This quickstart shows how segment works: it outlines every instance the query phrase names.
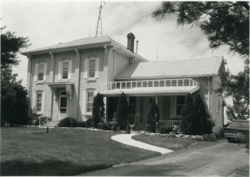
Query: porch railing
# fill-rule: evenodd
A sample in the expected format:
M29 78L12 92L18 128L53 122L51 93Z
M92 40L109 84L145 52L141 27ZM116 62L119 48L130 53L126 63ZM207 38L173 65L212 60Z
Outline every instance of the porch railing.
M199 83L190 78L185 78L183 79L171 79L153 80L149 80L131 81L111 82L102 82L101 85L101 91L105 91L120 90L125 89L144 88L159 88L178 87L186 87L199 86Z
M173 125L179 126L181 121L182 120L159 120L160 125L175 126Z

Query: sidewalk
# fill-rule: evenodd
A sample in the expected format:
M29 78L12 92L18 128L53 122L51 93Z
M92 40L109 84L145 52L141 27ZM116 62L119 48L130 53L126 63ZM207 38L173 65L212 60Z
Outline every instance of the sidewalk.
M113 140L127 145L132 146L143 149L153 151L158 152L162 154L164 154L169 153L174 151L168 149L159 147L152 145L147 144L142 142L137 141L133 139L132 140L132 136L134 136L137 134L121 134L113 136L110 138L113 139Z

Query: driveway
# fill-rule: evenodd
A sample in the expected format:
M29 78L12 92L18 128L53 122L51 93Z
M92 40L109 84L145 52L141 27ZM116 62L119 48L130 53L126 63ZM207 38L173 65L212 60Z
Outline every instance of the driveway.
M249 159L248 155L245 151L244 145L239 145L235 143L228 143L226 139L222 139L214 142L200 142L187 148L157 157L134 163L122 165L106 169L83 174L80 176L147 176L226 176L230 174L234 169L239 167L249 165Z

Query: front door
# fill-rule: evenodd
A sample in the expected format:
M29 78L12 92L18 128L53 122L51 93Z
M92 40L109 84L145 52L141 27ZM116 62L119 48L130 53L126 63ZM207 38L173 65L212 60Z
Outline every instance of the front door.
M61 91L60 94L59 110L60 114L59 112L60 116L60 119L63 119L68 116L67 115L68 108L67 110L68 100L68 96L65 90L63 91Z

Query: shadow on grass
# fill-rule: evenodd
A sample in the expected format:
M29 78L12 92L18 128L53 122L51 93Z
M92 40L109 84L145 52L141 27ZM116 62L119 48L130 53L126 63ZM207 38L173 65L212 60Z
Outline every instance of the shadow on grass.
M1 163L1 176L68 176L79 175L79 174L111 167L110 165L101 164L99 165L91 166L87 166L76 164L69 162L65 161L67 162L56 160L46 160L41 163L29 161L14 160L16 161L6 161Z

